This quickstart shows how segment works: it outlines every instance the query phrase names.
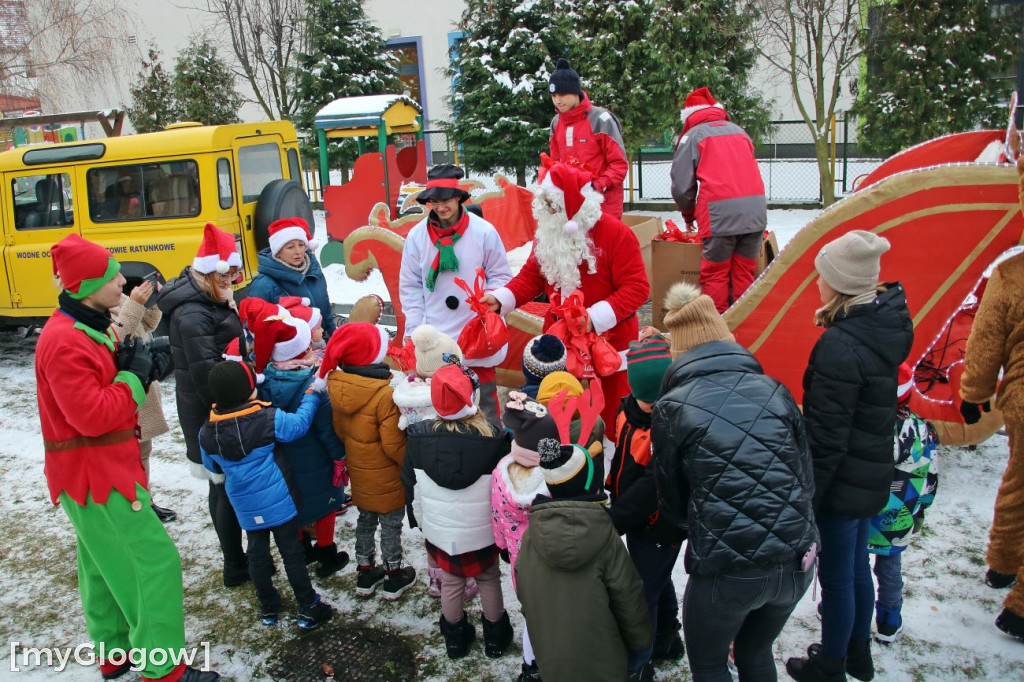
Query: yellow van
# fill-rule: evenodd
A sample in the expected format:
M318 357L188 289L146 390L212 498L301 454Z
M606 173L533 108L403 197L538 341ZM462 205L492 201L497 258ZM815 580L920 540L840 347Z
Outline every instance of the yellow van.
M0 324L27 324L47 318L57 303L49 247L73 231L108 248L121 263L129 289L155 270L168 280L192 263L207 221L236 236L242 258L246 286L256 272L258 251L267 245L267 226L279 217L301 216L313 225L312 209L303 186L296 131L289 121L208 126L191 123L176 124L161 132L53 145L18 148L0 153L0 209L3 238L3 279L0 283Z

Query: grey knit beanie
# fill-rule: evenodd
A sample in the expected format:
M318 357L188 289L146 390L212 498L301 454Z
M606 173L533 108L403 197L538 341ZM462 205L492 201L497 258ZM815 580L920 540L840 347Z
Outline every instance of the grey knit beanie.
M815 268L828 285L837 292L849 295L857 295L871 292L878 282L880 270L880 257L891 248L888 240L871 232L859 230L853 230L830 242L823 247L815 259Z

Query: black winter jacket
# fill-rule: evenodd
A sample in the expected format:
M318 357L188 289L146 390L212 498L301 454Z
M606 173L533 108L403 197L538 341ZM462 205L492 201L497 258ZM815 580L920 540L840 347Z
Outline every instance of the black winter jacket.
M783 385L765 374L756 359L738 343L718 341L702 344L683 353L669 369L662 386L662 397L655 403L652 425L652 445L660 512L673 522L689 528L685 564L687 572L702 575L781 564L801 558L818 539L812 511L813 471L802 418L793 397Z
M813 348L803 381L803 410L813 459L816 489L814 507L857 518L872 518L887 502L894 471L893 438L897 409L897 369L909 354L913 340L913 327L902 285L893 283L871 303L853 306L826 330Z
M663 545L679 545L686 537L686 531L664 519L658 510L658 502L653 468L650 464L651 450L650 434L652 414L642 411L631 393L623 398L616 419L614 434L615 450L607 487L612 503L610 511L614 525L619 533L629 533L637 538Z
M190 268L185 268L179 276L165 285L159 295L158 306L169 323L169 337L173 356L178 416L186 444L186 451L189 461L201 464L198 436L201 427L208 417L213 401L208 388L208 373L216 363L223 361L223 352L231 340L242 336L242 327L238 314L225 302L215 301L201 289L194 279Z

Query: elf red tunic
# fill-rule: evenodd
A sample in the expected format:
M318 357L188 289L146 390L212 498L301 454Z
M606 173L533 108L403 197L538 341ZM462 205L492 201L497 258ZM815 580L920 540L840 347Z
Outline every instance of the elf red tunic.
M613 424L620 401L629 391L625 367L625 354L630 342L638 338L639 329L636 312L649 299L650 289L637 238L630 228L619 220L605 213L589 231L596 258L596 272L590 273L586 260L579 267L582 293L595 331L600 334L608 331L607 337L622 358L621 370L601 380L605 403L602 415L606 424ZM501 313L505 314L545 292L551 301L560 301L559 294L543 275L535 255L531 253L523 268L506 286L490 293L502 304ZM545 331L556 321L550 312L543 322Z

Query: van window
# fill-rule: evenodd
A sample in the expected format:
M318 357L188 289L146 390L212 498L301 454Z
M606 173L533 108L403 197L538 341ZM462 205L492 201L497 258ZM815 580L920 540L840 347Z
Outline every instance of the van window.
M233 199L231 171L230 161L225 158L219 158L217 162L218 193L219 201L219 205L221 209L230 209L233 205Z
M127 221L157 217L193 217L199 214L198 167L196 162L190 160L170 162L101 167L88 170L87 175L89 211L93 222Z
M14 223L17 230L40 229L70 226L74 224L73 201L70 175L65 173L16 176L11 180L15 219Z
M304 185L303 179L301 176L301 168L297 150L288 148L287 153L290 179L299 182L300 185Z
M274 143L269 143L238 148L238 162L241 185L242 203L249 203L257 200L265 186L272 181L283 178L283 172L279 146Z

